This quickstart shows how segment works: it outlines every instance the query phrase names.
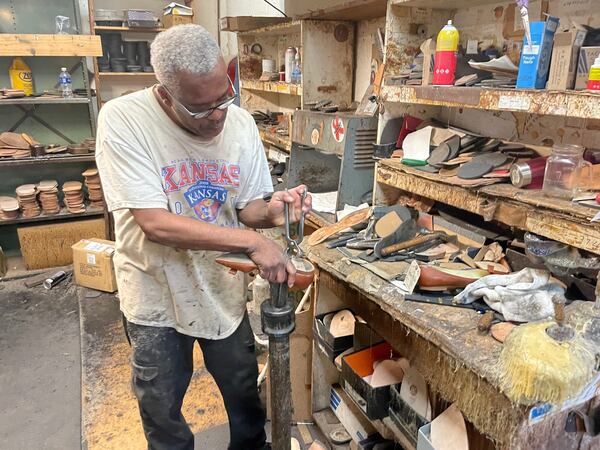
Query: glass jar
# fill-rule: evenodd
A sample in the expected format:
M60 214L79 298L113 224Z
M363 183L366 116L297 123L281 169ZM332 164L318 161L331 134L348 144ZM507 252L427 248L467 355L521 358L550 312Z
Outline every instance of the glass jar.
M544 175L543 188L544 195L571 200L578 190L582 180L582 175L584 168L591 169L591 164L583 159L584 148L578 145L560 144L553 145L551 156L548 158Z

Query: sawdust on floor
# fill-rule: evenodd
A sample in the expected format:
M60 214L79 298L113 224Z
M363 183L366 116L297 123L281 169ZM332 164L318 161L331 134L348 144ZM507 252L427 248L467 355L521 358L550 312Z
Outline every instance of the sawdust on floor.
M90 362L94 369L94 373L86 373L82 381L83 403L82 428L83 438L88 450L119 450L123 449L140 450L147 448L138 411L137 402L131 389L130 378L131 373L129 364L130 350L120 322L115 322L106 331L107 335L115 337L98 346L89 357L98 360ZM218 388L204 366L200 349L196 346L194 353L194 374L184 401L183 413L195 434L227 422L227 417Z

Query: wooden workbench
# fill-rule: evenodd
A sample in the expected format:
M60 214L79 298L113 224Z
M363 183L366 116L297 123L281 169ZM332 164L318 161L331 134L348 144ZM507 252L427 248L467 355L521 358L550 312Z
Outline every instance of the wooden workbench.
M317 302L319 302L319 291L330 290L347 307L351 308L368 322L371 328L384 338L424 376L432 393L446 401L457 405L476 430L491 441L480 439L475 443L471 440L471 448L479 450L494 448L501 449L588 450L600 448L600 440L582 434L564 432L566 413L559 413L531 426L527 422L528 407L511 402L500 390L500 380L495 368L503 345L488 336L481 336L476 330L478 314L470 310L405 301L397 288L371 272L345 259L339 251L328 249L322 244L309 249L308 256L319 269L317 280ZM590 312L592 304L588 302L573 302L567 309L567 317L579 317Z

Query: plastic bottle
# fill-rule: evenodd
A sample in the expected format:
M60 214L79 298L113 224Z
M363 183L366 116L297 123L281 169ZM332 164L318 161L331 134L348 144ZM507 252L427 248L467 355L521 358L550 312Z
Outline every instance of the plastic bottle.
M295 56L294 67L292 71L292 83L297 84L301 84L301 76L300 59L300 55L298 51Z
M437 38L433 79L433 85L453 85L455 76L459 38L459 33L452 23L450 19L447 24L439 33Z
M72 84L72 80L70 75L65 67L63 67L60 72L59 77L60 90L63 98L68 98L73 97Z
M600 56L598 56L593 64L590 69L588 81L587 85L587 89L590 90L600 91Z
M12 89L19 89L24 91L25 95L29 96L29 95L33 94L33 82L31 69L21 57L15 57L9 69L9 73Z

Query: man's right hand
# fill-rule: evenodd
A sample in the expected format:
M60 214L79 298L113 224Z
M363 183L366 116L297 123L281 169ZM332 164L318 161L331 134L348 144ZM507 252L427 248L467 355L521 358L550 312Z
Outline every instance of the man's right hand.
M250 248L247 253L250 258L254 261L259 268L261 277L272 283L282 283L286 282L290 287L294 284L295 278L296 270L291 261L277 244L261 235L257 234L257 241Z

